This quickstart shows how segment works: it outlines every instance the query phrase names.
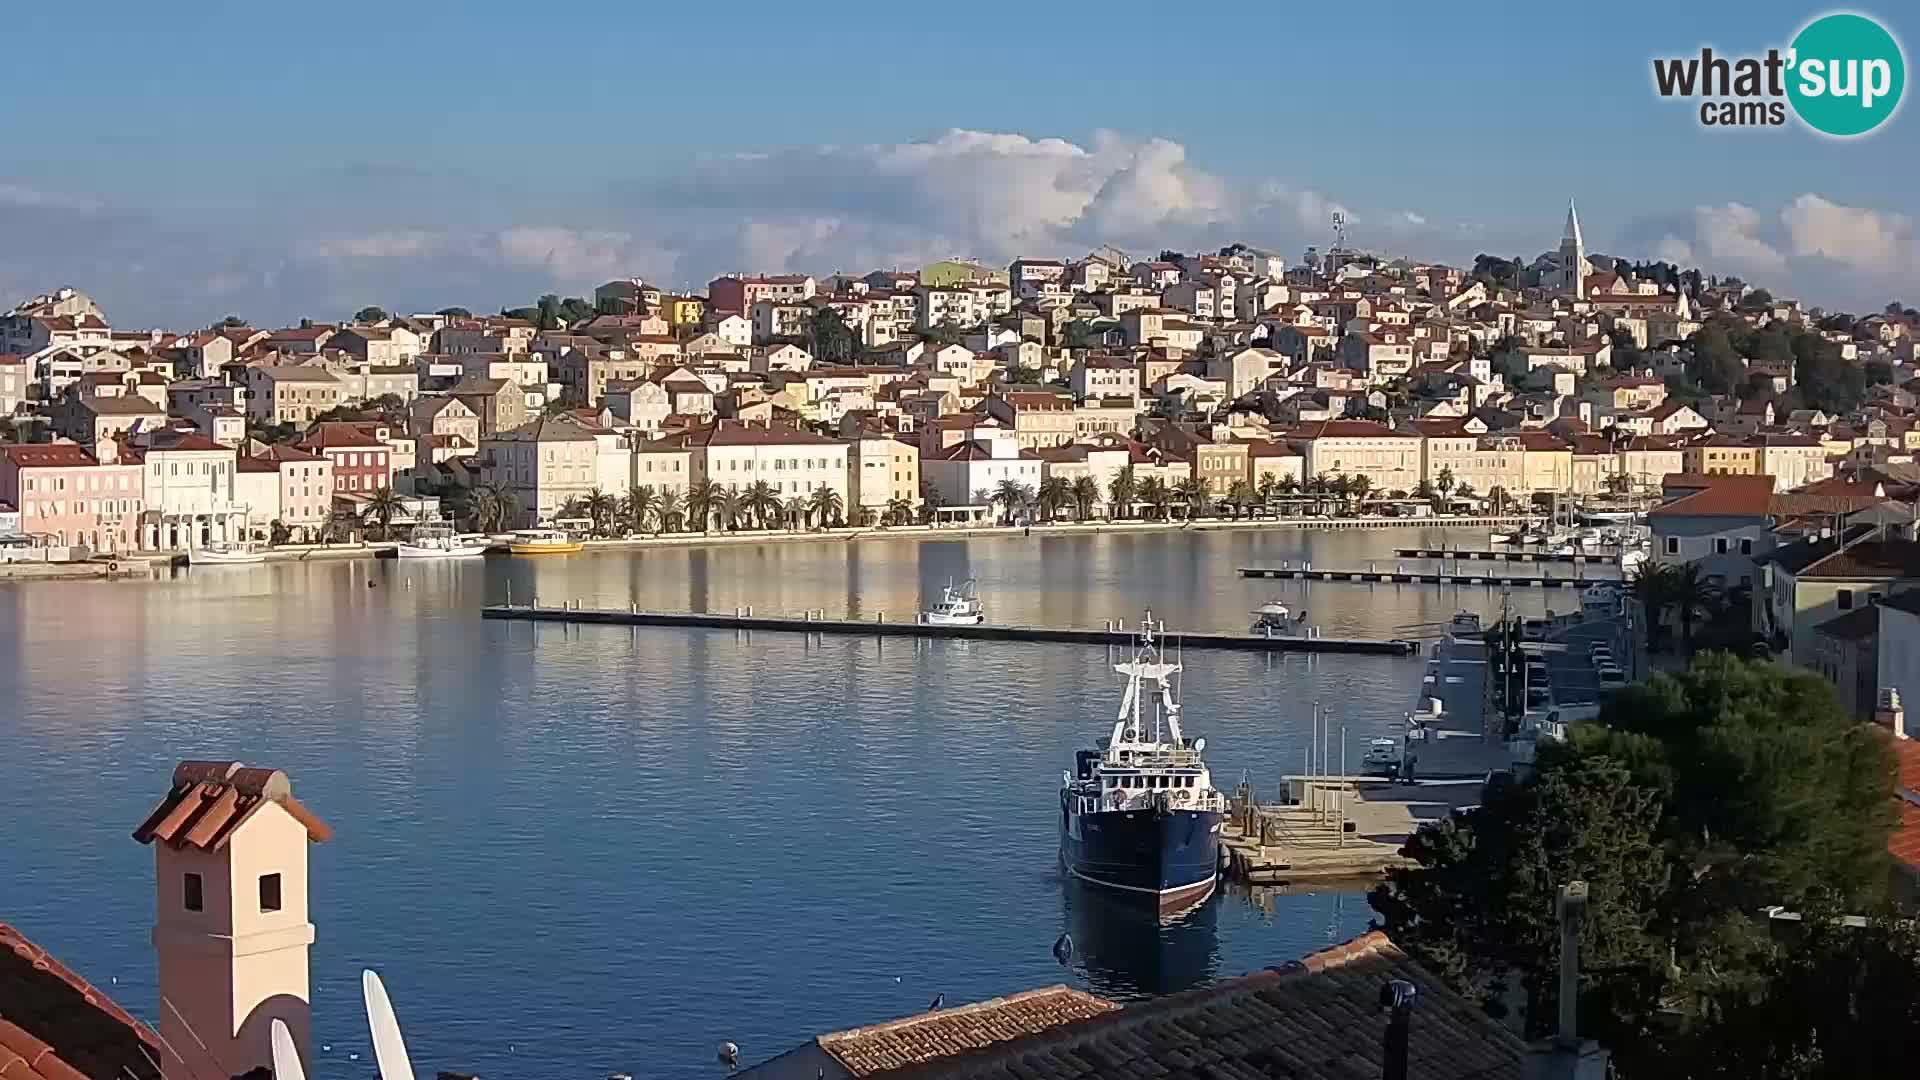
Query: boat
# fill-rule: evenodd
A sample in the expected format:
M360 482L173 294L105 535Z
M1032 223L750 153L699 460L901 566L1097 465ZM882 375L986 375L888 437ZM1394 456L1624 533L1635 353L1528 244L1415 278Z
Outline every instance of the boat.
M1265 604L1253 612L1254 619L1249 632L1256 634L1268 633L1273 631L1286 632L1290 631L1299 619L1304 617L1304 611L1297 616L1282 602L1276 599Z
M187 549L188 565L237 565L258 564L266 561L266 553L250 542L232 543L213 541L201 547Z
M1383 737L1371 739L1363 760L1363 767L1370 773L1376 775L1393 776L1398 775L1401 765L1401 753L1399 744L1392 738Z
M923 621L930 625L977 625L984 621L983 607L976 594L976 581L970 578L956 587L951 579L943 591L942 599L931 608L923 613Z
M442 523L428 523L416 527L408 539L396 545L396 557L404 559L434 559L478 557L484 555L490 546L484 538L458 536L450 525Z
M1629 580L1635 576L1639 569L1647 560L1649 556L1648 546L1644 544L1635 544L1623 547L1618 552L1617 565L1622 578Z
M1450 637L1468 639L1476 641L1483 640L1483 630L1481 618L1477 613L1463 610L1455 614L1449 622L1448 633Z
M1135 900L1156 902L1158 910L1182 909L1203 900L1215 888L1219 866L1219 832L1227 809L1225 797L1214 788L1204 759L1205 739L1188 740L1170 679L1182 666L1164 661L1158 643L1158 632L1150 612L1142 622L1134 657L1113 669L1128 679L1112 734L1097 748L1076 751L1074 770L1063 774L1061 793L1061 859L1069 876ZM1151 693L1158 707L1149 730L1142 712L1144 693Z
M1512 533L1496 531L1490 535L1490 542L1494 544L1511 544L1516 542L1516 535Z
M558 529L531 529L514 531L508 546L509 553L516 555L558 554L578 553L584 549L584 544L567 531Z

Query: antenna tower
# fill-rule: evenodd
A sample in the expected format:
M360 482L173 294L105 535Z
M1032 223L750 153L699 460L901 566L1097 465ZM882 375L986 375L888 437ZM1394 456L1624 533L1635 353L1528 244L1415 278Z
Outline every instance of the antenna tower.
M1330 254L1330 277L1337 279L1339 264L1339 259L1345 246L1346 226L1346 214L1339 209L1332 212L1332 222L1334 234L1333 250Z

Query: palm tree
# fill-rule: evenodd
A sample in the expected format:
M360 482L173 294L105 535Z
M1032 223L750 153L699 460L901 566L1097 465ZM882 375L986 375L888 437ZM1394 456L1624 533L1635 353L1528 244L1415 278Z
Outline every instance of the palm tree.
M1437 489L1443 499L1449 498L1456 485L1456 479L1449 466L1443 466L1435 478L1433 486Z
M1170 493L1179 501L1186 505L1186 517L1190 520L1201 515L1209 500L1209 493L1204 483L1198 477L1188 476L1173 486Z
M1271 512L1276 498L1282 491L1282 479L1271 472L1262 475L1258 484L1255 489L1255 496L1258 506L1262 507Z
M882 521L887 525L902 525L910 523L914 514L914 505L910 499L895 496L887 502Z
M1423 478L1416 486L1412 493L1412 497L1430 502L1435 498L1436 493L1433 484Z
M810 504L806 498L799 496L794 496L787 499L782 506L783 519L787 522L789 528L802 529L808 525L810 514Z
M814 514L816 522L822 527L836 527L843 521L844 511L844 500L838 491L831 487L823 485L814 490L810 498L810 507Z
M366 505L362 513L362 520L373 525L379 539L387 539L394 517L405 512L405 507L401 499L388 487L381 487L370 494Z
M1139 485L1138 500L1147 505L1147 517L1152 520L1164 520L1173 501L1173 492L1160 477L1150 477Z
M1496 515L1503 513L1505 508L1509 501L1509 495L1505 488L1497 485L1490 488L1488 492L1488 498Z
M923 524L931 523L935 516L938 508L941 504L942 494L937 484L929 480L923 480L921 484L921 495L920 516Z
M610 532L618 506L617 499L596 486L582 502L586 514L593 522L593 532L597 535L605 535Z
M588 517L584 498L572 497L562 503L556 512L556 517L566 519L574 519Z
M1046 521L1053 521L1057 513L1066 508L1072 501L1071 489L1067 479L1059 476L1049 476L1043 480L1039 486L1035 500L1035 506Z
M353 532L363 524L362 519L354 511L346 509L334 509L322 529L325 543L351 541Z
M651 485L638 485L631 488L625 498L621 502L619 514L629 532L638 533L646 531L653 520L659 506L659 496Z
M685 496L686 516L689 528L695 528L702 532L709 530L714 505L719 493L718 485L709 480L701 479L690 484Z
M1475 489L1471 483L1463 481L1458 483L1455 492L1463 499L1468 499L1472 498L1477 494Z
M1014 479L1009 478L1001 481L988 498L988 504L999 503L1003 511L1003 524L1012 525L1019 511L1025 508L1033 499L1032 491Z
M1134 505L1140 495L1140 484L1136 481L1134 467L1130 464L1121 468L1109 483L1108 495L1109 517L1115 519L1124 519L1131 516Z
M1372 479L1363 474L1354 474L1348 481L1348 493L1362 504L1373 489Z
M1694 622L1698 616L1711 611L1719 604L1724 591L1705 577L1697 564L1688 563L1670 572L1668 601L1675 609L1681 635L1683 656L1691 657Z
M1070 496L1073 502L1077 520L1084 522L1092 516L1094 508L1099 501L1100 492L1098 483L1089 476L1082 476L1075 479L1070 489Z
M678 491L671 489L663 489L659 492L653 514L655 536L667 530L676 528L676 523L683 527L686 513L684 496Z
M769 481L757 480L747 487L744 497L747 511L758 520L760 527L770 529L778 523L782 507L782 502L777 491Z
M1673 592L1673 569L1667 566L1649 560L1642 562L1629 582L1629 592L1641 607L1646 628L1648 650L1653 650L1657 643L1657 632L1661 626Z
M1227 503L1231 508L1234 520L1239 520L1243 513L1252 511L1259 498L1257 491L1252 482L1244 478L1233 480L1229 487L1227 494Z
M714 501L714 510L722 528L728 531L738 528L743 519L747 517L747 502L745 493L737 486L729 485L720 491Z
M473 519L473 525L479 531L487 533L497 532L511 521L517 509L516 500L509 489L490 481L484 481L472 487L466 501Z

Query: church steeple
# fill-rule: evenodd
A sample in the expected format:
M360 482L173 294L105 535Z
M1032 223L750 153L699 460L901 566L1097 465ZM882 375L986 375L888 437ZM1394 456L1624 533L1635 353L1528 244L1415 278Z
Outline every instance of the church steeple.
M1585 299L1585 279L1589 269L1584 253L1584 244L1574 204L1570 199L1566 222L1559 248L1560 284L1577 299Z

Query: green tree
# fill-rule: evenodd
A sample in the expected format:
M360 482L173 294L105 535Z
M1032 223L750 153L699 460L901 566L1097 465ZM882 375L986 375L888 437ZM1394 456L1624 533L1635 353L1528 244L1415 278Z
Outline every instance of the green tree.
M1674 609L1682 641L1683 654L1691 656L1694 627L1697 620L1713 609L1723 595L1723 591L1707 579L1695 562L1674 568L1669 583L1667 601Z
M1732 340L1729 320L1717 318L1708 320L1689 340L1691 350L1686 366L1687 379L1708 394L1718 395L1730 393L1744 378L1745 366Z
M1435 479L1434 485L1440 493L1443 500L1449 498L1456 486L1456 479L1450 467L1443 465Z
M1000 481L989 497L989 503L997 503L1002 507L1003 524L1008 525L1014 524L1020 512L1032 504L1035 497L1031 489L1011 478Z
M269 525L269 544L276 547L288 544L291 540L292 533L290 528L281 520L276 518Z
M1167 520L1171 506L1175 500L1175 492L1162 478L1150 477L1139 485L1138 499L1147 505L1147 517L1152 520Z
M1083 522L1091 518L1100 499L1099 484L1090 476L1080 476L1073 481L1070 490L1076 520Z
M921 498L920 515L923 524L933 522L938 509L942 504L943 496L937 484L930 480L923 479L921 483Z
M684 527L689 514L686 498L681 492L671 489L662 489L658 495L653 515L654 523L654 531L656 535L668 531L677 531Z
M635 485L620 502L619 515L627 532L636 534L646 532L654 523L659 505L659 495L651 485Z
M1038 488L1035 499L1035 506L1046 521L1050 522L1072 502L1071 488L1067 480L1059 476L1049 476L1042 480Z
M367 306L357 311L352 318L355 323L376 323L386 321L389 317L388 313L382 308L377 306Z
M713 501L712 510L722 529L729 531L737 529L748 515L746 495L743 490L734 485L727 485L716 493Z
M1276 499L1283 493L1282 479L1271 473L1265 473L1260 478L1255 490L1257 506L1271 513L1274 508Z
M1244 513L1249 513L1260 499L1252 482L1244 478L1237 478L1230 484L1226 497L1226 503L1230 507L1234 520L1238 521Z
M860 354L862 346L859 331L848 325L836 309L825 305L815 308L810 318L808 330L809 350L817 362L828 364L851 364Z
M711 527L714 507L719 487L709 480L701 479L690 484L685 496L686 516L689 528L705 532Z
M1198 478L1190 475L1172 486L1171 493L1178 502L1184 504L1186 518L1191 519L1202 516L1210 500L1209 493L1204 483Z
M901 525L910 524L914 515L914 506L912 500L902 497L894 497L888 501L883 518L884 522L889 525Z
M1389 936L1452 986L1496 1012L1514 991L1523 1003L1522 1025L1529 1035L1545 1034L1555 1013L1558 963L1556 901L1559 886L1575 880L1587 882L1590 901L1581 934L1580 1029L1613 1046L1642 1032L1657 1006L1666 956L1657 913L1670 882L1670 864L1657 839L1662 804L1656 790L1635 781L1627 767L1602 755L1551 762L1531 781L1492 788L1480 808L1421 827L1402 850L1414 865L1391 871L1368 897Z
M1642 610L1642 621L1645 627L1649 652L1657 649L1667 609L1671 606L1673 567L1647 560L1639 565L1628 583L1628 590Z
M439 309L435 314L452 319L465 319L472 318L473 313L467 308L455 306Z
M782 516L790 529L803 529L809 525L811 516L811 504L809 499L799 496L793 496L784 501L782 508Z
M829 486L822 485L814 490L810 497L810 509L817 525L824 528L840 526L844 520L844 499L837 490Z
M1118 470L1108 485L1108 514L1111 519L1120 520L1131 517L1134 505L1139 496L1139 487L1133 466L1129 464Z
M1354 474L1348 482L1348 493L1357 501L1363 503L1373 491L1372 479L1364 474Z
M777 491L769 481L756 480L745 491L745 511L756 519L761 528L770 529L780 525L783 511L783 503Z
M593 531L596 536L606 536L612 531L619 506L618 500L613 496L598 488L593 488L583 501L583 508L593 523Z
M405 511L404 503L390 488L383 486L370 494L362 513L363 520L373 526L377 539L386 540L389 536L394 518Z

